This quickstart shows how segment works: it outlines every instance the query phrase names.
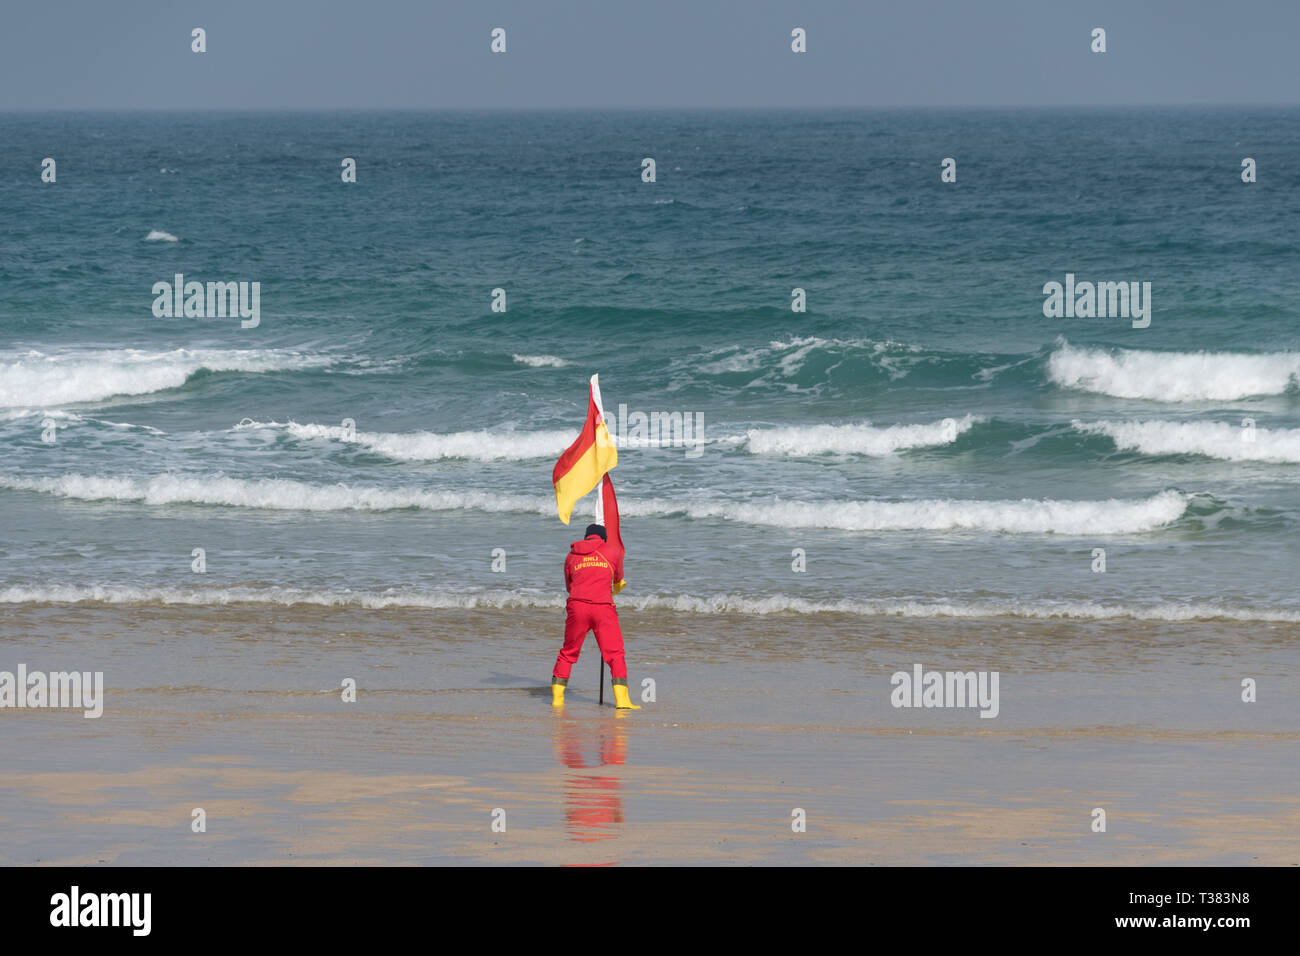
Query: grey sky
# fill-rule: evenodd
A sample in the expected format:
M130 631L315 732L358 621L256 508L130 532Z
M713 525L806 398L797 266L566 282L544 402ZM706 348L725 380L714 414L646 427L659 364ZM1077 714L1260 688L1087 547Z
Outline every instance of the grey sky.
M817 0L464 0L458 3L435 0L195 0L9 0L0 16L0 109L613 108L1295 103L1300 85L1300 0L892 0L888 2ZM790 30L798 25L808 31L808 53L791 53ZM190 53L190 29L207 28L208 53ZM507 29L508 53L489 53L490 30ZM1107 29L1108 53L1089 52L1091 29Z

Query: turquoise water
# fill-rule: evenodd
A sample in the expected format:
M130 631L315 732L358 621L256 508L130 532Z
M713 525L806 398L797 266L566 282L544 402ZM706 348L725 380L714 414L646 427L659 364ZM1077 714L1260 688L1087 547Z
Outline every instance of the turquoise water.
M561 600L561 559L575 533L554 516L550 469L583 420L587 378L598 371L607 412L677 413L704 426L702 444L624 446L616 474L629 551L627 604L701 610L1116 617L1300 619L1294 546L1300 510L1300 282L1294 224L1300 210L1296 110L511 114L7 114L0 122L0 601L229 601L548 605ZM186 280L260 283L260 324L243 329L239 318L155 317L154 283ZM1151 283L1151 320L1045 317L1043 285L1077 280ZM957 159L957 182L940 182L942 158ZM57 160L57 183L40 182L43 157ZM1258 183L1240 181L1245 156L1258 162ZM357 182L340 181L342 158L356 158ZM792 289L806 289L807 312L791 311ZM641 181L644 157L656 159L657 182ZM506 312L492 311L495 288L505 289Z

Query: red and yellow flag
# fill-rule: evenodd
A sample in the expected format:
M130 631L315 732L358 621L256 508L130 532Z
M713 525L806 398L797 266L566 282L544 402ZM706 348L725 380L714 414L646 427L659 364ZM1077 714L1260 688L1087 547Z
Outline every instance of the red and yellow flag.
M553 480L559 517L566 525L570 521L572 510L576 502L595 488L605 473L617 465L617 450L606 426L600 401L598 376L593 375L590 383L587 419L578 438L561 456L553 470Z
M610 476L606 474L601 481L600 504L597 515L597 523L603 525L606 529L607 541L618 548L620 555L625 557L626 553L621 536L619 515L617 501ZM626 586L626 580L613 581L612 592L616 595Z
M598 513L597 522L606 528L608 542L615 545L620 549L624 550L620 529L620 522L617 501L611 479L607 474L603 479L601 491L601 507Z

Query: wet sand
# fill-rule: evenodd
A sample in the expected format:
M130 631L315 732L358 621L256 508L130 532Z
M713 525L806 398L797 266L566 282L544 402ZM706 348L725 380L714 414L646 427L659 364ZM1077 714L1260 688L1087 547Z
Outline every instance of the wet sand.
M10 605L2 608L0 669L104 671L105 716L92 720L70 710L0 709L0 864L21 864L539 864L1271 864L1300 864L1300 733L1294 725L1300 631L1290 625L873 618L827 615L706 615L623 611L634 700L649 677L657 700L630 714L598 706L596 646L589 640L562 712L551 709L547 685L562 626L559 610L372 611L353 608ZM982 719L976 709L893 708L890 675L918 663L927 669L999 671L999 716ZM1241 702L1241 678L1258 681L1258 701ZM358 682L356 703L341 700L344 678ZM195 807L206 811L206 833L190 829ZM1106 810L1106 833L1090 829L1098 806ZM806 813L807 832L792 832L794 810Z

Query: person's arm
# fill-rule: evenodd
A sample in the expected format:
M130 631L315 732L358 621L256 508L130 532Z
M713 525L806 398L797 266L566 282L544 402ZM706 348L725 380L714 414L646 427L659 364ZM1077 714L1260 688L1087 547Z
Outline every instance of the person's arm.
M570 559L570 556L566 556L564 564L564 571L566 592L571 593L572 577L572 567Z

